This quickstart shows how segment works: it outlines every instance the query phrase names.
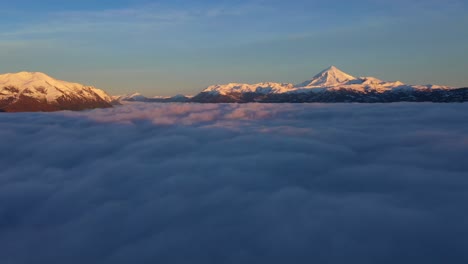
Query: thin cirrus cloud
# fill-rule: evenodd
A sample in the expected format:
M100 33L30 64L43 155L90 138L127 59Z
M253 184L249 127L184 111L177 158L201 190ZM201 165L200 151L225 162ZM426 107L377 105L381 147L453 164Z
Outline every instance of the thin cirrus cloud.
M2 35L8 37L25 37L33 35L38 36L61 34L87 33L107 31L117 31L121 32L135 30L145 30L149 31L186 23L192 23L204 19L213 19L217 17L234 16L239 16L247 14L252 8L252 5L245 5L233 7L218 6L210 7L195 7L177 8L169 7L157 4L149 4L139 6L113 9L93 10L73 10L55 11L47 12L46 15L38 16L37 20L27 20L19 25L16 30L3 32Z
M11 263L284 263L464 263L468 260L467 213L468 186L466 157L468 148L467 104L414 104L399 103L369 105L351 104L275 105L251 104L233 105L163 104L133 104L115 108L83 112L0 114L0 262Z

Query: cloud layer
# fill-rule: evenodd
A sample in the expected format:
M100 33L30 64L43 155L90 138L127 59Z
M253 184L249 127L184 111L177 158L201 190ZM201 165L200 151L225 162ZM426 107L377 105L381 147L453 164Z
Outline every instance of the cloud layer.
M76 113L68 112L49 114L0 114L0 263L368 263L466 263L468 259L468 209L468 163L468 104L350 104L264 105L133 104L115 108Z

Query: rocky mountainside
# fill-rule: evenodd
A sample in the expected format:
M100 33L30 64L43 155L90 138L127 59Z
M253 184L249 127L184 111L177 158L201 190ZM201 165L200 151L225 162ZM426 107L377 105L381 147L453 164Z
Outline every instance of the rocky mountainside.
M110 96L103 91L94 87L80 84L57 80L43 73L37 72L21 72L17 73L11 73L0 75L0 111L7 112L24 112L47 111L72 110L80 110L96 108L105 108L110 107L113 100Z
M207 88L190 101L203 103L258 102L295 102L299 103L306 102L364 102L368 103L385 102L398 102L402 101L417 102L461 102L468 101L468 88L454 88L446 86L432 85L408 85L399 81L391 82L382 81L374 77L355 77L342 71L335 67L331 66L313 77L312 79L296 85L284 83L273 83L245 84L233 83L222 85L214 85Z

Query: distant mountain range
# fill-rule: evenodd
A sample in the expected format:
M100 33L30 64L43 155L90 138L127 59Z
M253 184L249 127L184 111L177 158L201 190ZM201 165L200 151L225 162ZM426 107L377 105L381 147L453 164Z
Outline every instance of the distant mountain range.
M150 97L146 97L139 93L133 93L135 94L117 96L113 96L113 99L116 101L138 102L190 102L190 101L192 97L191 96L179 95L181 94L174 96L170 97L160 96Z
M236 102L240 103L251 102L278 103L290 102L294 103L317 102L358 102L365 103L388 102L399 102L403 101L416 102L461 102L468 101L468 88L455 88L447 86L431 85L408 85L399 81L391 82L382 81L374 77L355 77L344 72L333 66L331 66L313 77L312 79L296 85L288 83L277 83L267 82L255 84L249 84L233 83L221 85L214 85L209 87L191 99L192 102L209 103L227 103Z
M173 97L163 97L149 98L138 93L130 95L118 97L118 100L137 102L185 102L208 103L246 103L250 102L273 103L292 103L325 102L329 103L344 102L373 103L402 102L463 102L468 101L468 88L455 88L447 86L433 85L410 85L397 81L391 82L383 81L374 77L355 77L340 70L336 66L332 66L315 75L312 79L296 85L289 83L264 82L255 84L234 83L213 85L205 89L200 93L192 97L180 95Z
M468 88L457 88L435 85L408 85L398 81L392 82L383 81L373 77L354 77L333 66L331 66L313 77L312 79L298 84L266 82L254 84L231 83L227 84L210 86L195 96L177 95L173 97L146 97L138 93L122 96L109 96L106 92L91 86L57 80L43 73L35 72L28 72L12 73L0 75L0 112L19 112L73 110L79 110L111 107L119 102L184 102L207 103L246 103L250 102L273 103L292 103L325 102L329 103L344 102L374 103L399 102L468 102Z
M72 110L80 110L96 108L103 108L112 107L113 100L108 94L101 90L91 86L87 86L80 84L57 80L43 73L37 72L21 72L17 73L11 73L0 75L0 112L24 112L47 111Z

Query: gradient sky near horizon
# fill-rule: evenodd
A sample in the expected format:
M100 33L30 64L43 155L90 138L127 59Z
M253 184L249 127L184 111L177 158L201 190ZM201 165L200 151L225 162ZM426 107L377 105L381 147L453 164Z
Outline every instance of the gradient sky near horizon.
M35 71L44 72L56 78L93 85L106 90L111 94L124 94L138 91L149 96L157 95L194 94L209 85L217 83L274 81L298 83L310 78L324 68L333 65L355 76L372 76L387 80L399 80L412 84L440 84L460 87L468 85L468 2L464 0L364 0L351 1L277 0L208 0L200 1L178 0L99 0L62 1L56 0L28 0L12 1L0 0L0 72Z

